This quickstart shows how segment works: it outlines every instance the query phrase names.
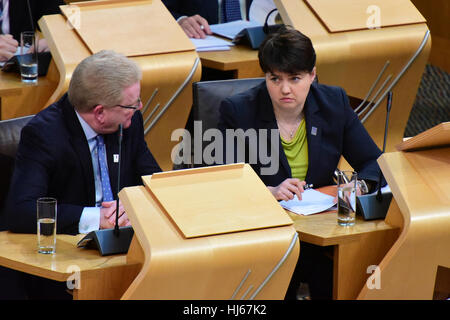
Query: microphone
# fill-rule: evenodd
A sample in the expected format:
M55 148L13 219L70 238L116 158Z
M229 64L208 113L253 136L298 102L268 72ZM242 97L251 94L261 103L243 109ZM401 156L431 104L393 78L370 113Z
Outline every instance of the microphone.
M390 203L392 199L392 192L388 192L382 193L381 191L382 173L380 168L377 192L365 195L357 196L357 209L356 213L362 215L365 220L384 219L387 213ZM385 153L390 112L392 105L392 91L388 91L387 98L386 115L384 137L382 153Z
M127 253L134 233L132 226L119 227L119 198L118 194L120 190L120 177L121 155L121 151L123 135L123 125L120 123L118 133L118 149L119 151L117 165L118 163L117 189L115 227L111 229L103 229L90 232L82 239L78 242L77 247L81 247L98 249L102 256Z
M281 26L282 25L276 25L269 26L269 19L272 14L273 13L279 10L276 8L274 9L273 9L267 14L266 19L264 22L263 30L265 34L269 34L269 33L277 31Z

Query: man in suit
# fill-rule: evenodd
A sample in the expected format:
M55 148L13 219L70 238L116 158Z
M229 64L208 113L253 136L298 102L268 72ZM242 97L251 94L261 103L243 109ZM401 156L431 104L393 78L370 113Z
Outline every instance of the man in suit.
M30 31L38 27L38 20L44 15L55 14L60 13L59 6L65 4L64 0L0 0L0 8L2 12L0 20L1 31L0 40L0 61L5 61L11 58L15 53L20 41L20 33L24 31ZM38 47L40 52L48 50L47 42L43 39L40 39Z
M212 34L209 25L219 23L228 22L224 16L224 10L225 0L194 0L190 1L180 0L161 0L172 14L187 35L192 38L203 38L208 34ZM246 20L248 16L249 8L251 4L252 0L233 0L240 3L240 19Z
M61 99L37 114L23 129L19 145L6 209L7 227L13 232L36 233L36 199L47 196L56 198L58 202L57 213L57 232L69 234L85 233L94 230L114 227L115 219L118 163L118 127L122 123L123 131L120 188L141 184L141 176L159 172L160 168L150 152L144 139L142 114L138 111L143 107L140 98L140 88L141 72L137 64L123 56L112 51L102 51L83 60L76 68L71 79L68 92ZM21 273L0 266L0 299L72 299L66 291L65 284ZM119 226L130 225L124 209L120 205L119 212Z
M71 79L68 92L61 99L37 114L23 129L19 145L8 199L7 222L9 229L14 232L36 233L36 200L41 197L55 197L58 202L57 232L69 234L85 233L94 230L114 227L116 206L117 191L118 153L118 128L122 123L123 131L120 188L141 184L141 176L161 171L149 150L144 139L140 95L141 71L137 64L125 57L112 51L104 50L85 59L76 68ZM121 206L119 224L123 226L129 224L126 214ZM106 149L106 154L102 154L103 145Z

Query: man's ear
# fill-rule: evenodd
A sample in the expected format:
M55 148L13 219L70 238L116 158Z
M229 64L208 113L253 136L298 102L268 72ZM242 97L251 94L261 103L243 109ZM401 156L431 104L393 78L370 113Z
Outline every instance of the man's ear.
M101 124L105 123L104 122L105 112L105 107L104 109L103 105L96 105L93 109L92 111L96 120L97 121Z

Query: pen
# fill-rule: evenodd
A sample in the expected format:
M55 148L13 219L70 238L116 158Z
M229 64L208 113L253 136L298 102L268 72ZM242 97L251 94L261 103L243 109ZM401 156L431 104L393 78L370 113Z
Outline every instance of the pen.
M306 184L303 186L303 190L307 190L313 188L313 184Z

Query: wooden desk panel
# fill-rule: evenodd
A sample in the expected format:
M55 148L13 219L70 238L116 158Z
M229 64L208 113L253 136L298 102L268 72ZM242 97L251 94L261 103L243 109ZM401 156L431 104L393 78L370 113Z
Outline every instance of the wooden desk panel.
M382 282L380 290L370 290L363 288L358 298L363 299L432 299L435 288L437 271L439 267L450 268L450 192L450 147L444 147L412 152L396 152L383 154L378 161L386 179L398 204L396 208L391 206L386 217L386 221L401 226L401 233L395 243L380 263L380 278Z
M242 45L234 46L228 51L199 52L198 54L201 60L202 66L223 71L235 71L235 78L241 79L242 78L246 78L263 77L264 75L259 65L258 56L258 51Z

